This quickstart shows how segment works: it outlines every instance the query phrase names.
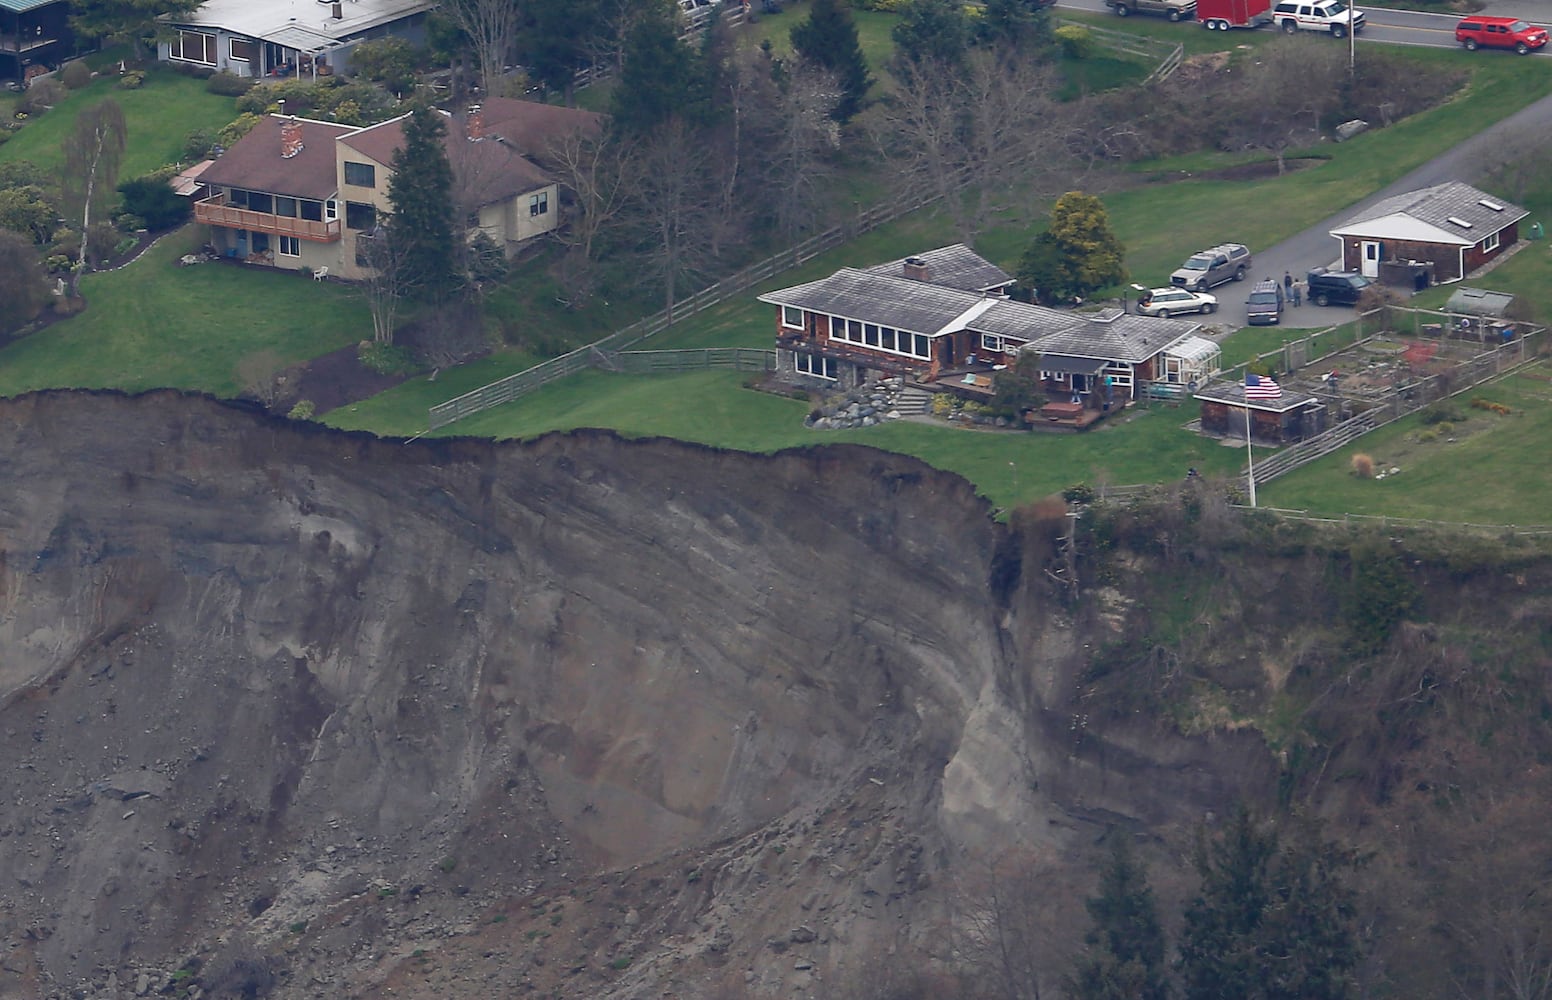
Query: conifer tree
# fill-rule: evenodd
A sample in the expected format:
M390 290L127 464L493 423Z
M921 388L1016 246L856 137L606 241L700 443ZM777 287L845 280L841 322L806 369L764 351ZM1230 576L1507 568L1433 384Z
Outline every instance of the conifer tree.
M457 289L456 275L458 242L455 236L452 193L452 172L442 141L447 129L439 113L425 106L416 108L401 124L405 143L394 152L388 194L394 210L388 225L388 237L398 243L402 289L412 297L435 303L448 301Z
M1223 836L1199 849L1196 865L1202 880L1200 891L1187 907L1177 962L1185 1000L1346 1000L1353 995L1353 973L1360 955L1356 931L1353 895L1343 880L1343 872L1355 864L1353 855L1334 844L1321 842L1313 831L1305 831L1291 844L1283 845L1274 831L1258 829L1248 812L1241 809Z
M672 7L663 0L651 0L637 19L626 40L620 81L612 96L612 124L620 134L639 137L653 134L672 118L691 121L697 117L702 96L698 85L701 80L696 51L680 41Z
M873 82L860 46L856 25L844 0L814 0L809 17L791 29L790 38L794 49L801 58L835 74L840 83L842 92L838 102L830 113L832 118L844 124L860 111Z
M1026 250L1019 267L1018 279L1022 288L1038 290L1040 300L1049 303L1063 303L1074 297L1086 297L1096 291L1125 281L1124 247L1109 227L1107 211L1099 198L1079 192L1067 192L1053 206L1049 231L1037 236Z
M970 25L960 0L909 0L900 8L899 19L891 30L896 63L923 68L939 73L954 73L963 69L970 42Z
M1152 890L1124 835L1116 834L1113 838L1112 853L1101 875L1099 893L1084 904L1095 926L1085 938L1089 951L1079 962L1069 994L1075 1000L1166 1000L1169 992L1165 980L1165 945Z

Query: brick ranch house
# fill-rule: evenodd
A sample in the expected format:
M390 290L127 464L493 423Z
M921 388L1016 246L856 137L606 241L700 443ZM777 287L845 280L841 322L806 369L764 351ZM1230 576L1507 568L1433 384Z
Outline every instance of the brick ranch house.
M1342 270L1359 272L1372 279L1409 284L1420 267L1430 269L1433 284L1459 281L1519 241L1518 224L1529 214L1526 210L1493 197L1463 182L1450 181L1430 187L1387 198L1360 212L1329 233L1341 243Z
M1005 296L1014 279L961 243L864 269L844 268L829 277L760 295L758 300L776 307L777 370L790 381L811 386L849 388L879 376L898 376L938 391L983 401L992 397L994 373L1014 364L1022 351L1038 352L1044 391L1099 409L1106 403L1138 398L1153 383L1204 381L1217 371L1217 346L1195 335L1200 323L1131 315L1112 309L1089 313L1065 311L1014 301Z
M209 194L194 204L195 221L211 226L211 243L224 255L261 265L328 270L334 277L359 278L366 274L364 249L377 228L378 215L391 209L388 195L393 153L403 144L402 117L364 128L270 114L198 177ZM591 112L495 97L461 115L448 117L445 147L454 173L454 207L470 239L482 231L510 255L527 241L559 227L559 182L544 167L553 145L575 134L598 132L603 118Z

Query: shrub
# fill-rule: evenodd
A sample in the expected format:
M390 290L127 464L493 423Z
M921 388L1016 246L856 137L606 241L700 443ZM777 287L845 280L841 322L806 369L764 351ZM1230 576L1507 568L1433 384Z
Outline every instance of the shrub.
M140 88L144 85L145 75L144 71L133 71L125 74L121 77L117 85L121 89L131 90Z
M1353 455L1350 461L1350 468L1353 474L1361 478L1373 478L1375 466L1374 458L1365 453L1358 453Z
M315 404L309 400L301 400L294 405L288 414L288 418L294 420L311 420L315 413Z
M66 97L65 87L55 78L37 78L29 85L17 106L18 113L29 115L43 114Z
M77 60L64 65L57 77L69 90L79 90L90 84L92 77L92 73L88 65L83 60Z
M193 161L198 161L208 158L217 142L217 136L215 132L203 128L192 131L185 137L183 151L183 159Z
M122 197L122 205L125 212L142 218L144 224L140 227L161 230L179 225L187 219L191 211L188 199L178 196L163 177L156 175L147 175L121 183L118 189Z
M260 115L245 112L221 129L217 137L220 144L229 148L259 124L262 119Z
M1059 26L1052 34L1060 45L1064 55L1068 58L1081 60L1091 57L1095 48L1092 33L1084 26L1073 24Z
M383 375L410 374L418 370L412 352L407 348L368 340L358 347L358 361L371 370Z
M1462 419L1462 415L1450 401L1444 401L1425 410L1421 416L1421 422L1428 426L1452 422L1457 422Z
M126 233L134 233L147 228L146 220L141 216L128 212L120 214L114 218L114 225L120 231Z
M933 394L931 401L931 408L933 415L940 417L948 417L955 408L955 397L945 393Z
M358 74L370 80L383 83L388 89L397 93L403 93L414 89L416 53L410 44L402 38L388 37L359 43L350 53L351 68Z
M212 75L206 83L207 92L223 96L239 97L247 93L257 83L252 77L242 77L229 72L222 71Z
M121 257L129 253L135 249L139 242L138 238L134 236L127 236L117 241L114 245L114 257Z
M1512 413L1512 409L1505 405L1478 397L1471 400L1470 406L1475 409L1479 409L1501 415L1508 415Z

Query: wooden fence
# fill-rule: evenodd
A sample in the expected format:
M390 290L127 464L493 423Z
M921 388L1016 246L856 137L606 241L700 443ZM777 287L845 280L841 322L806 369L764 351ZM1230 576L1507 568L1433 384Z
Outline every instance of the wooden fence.
M1229 505L1244 512L1253 510L1268 512L1284 518L1319 523L1353 526L1375 525L1383 529L1422 529L1456 531L1464 530L1501 536L1531 536L1552 535L1552 526L1530 525L1498 525L1402 518L1384 515L1371 515L1347 513L1332 515L1318 515L1302 510L1262 507L1251 508L1245 505Z
M1531 343L1546 331L1534 328L1513 341L1501 344L1455 366L1448 371L1402 386L1393 387L1371 407L1325 432L1279 451L1276 455L1255 464L1254 475L1256 484L1263 484L1333 452L1361 436L1418 411L1437 401L1462 394L1538 359Z
M768 349L748 348L702 348L688 349L616 352L599 363L610 370L633 374L677 372L711 369L730 369L740 371L774 371L776 363L776 351Z

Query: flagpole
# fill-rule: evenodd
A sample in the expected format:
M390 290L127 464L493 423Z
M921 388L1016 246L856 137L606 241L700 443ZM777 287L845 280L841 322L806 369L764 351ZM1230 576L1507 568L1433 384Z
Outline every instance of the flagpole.
M1248 397L1245 402L1248 483L1249 497L1249 505L1253 508L1257 507L1256 490L1253 467L1253 454L1251 448L1251 422L1249 402Z

